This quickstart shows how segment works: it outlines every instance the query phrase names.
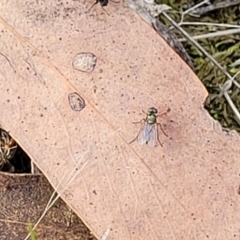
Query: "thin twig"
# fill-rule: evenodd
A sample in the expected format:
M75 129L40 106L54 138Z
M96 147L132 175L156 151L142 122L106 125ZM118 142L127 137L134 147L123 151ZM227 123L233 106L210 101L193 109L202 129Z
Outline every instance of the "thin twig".
M190 26L192 25L195 26L193 25L201 26L199 25L206 26L222 27L229 28L240 28L240 25L227 24L223 23L217 23L201 22L182 22L177 25L181 26L186 25Z
M230 35L235 34L239 34L240 32L240 28L238 29L231 29L220 31L216 31L218 32L204 34L196 36L192 36L192 39L201 39L212 38L222 36ZM179 39L179 41L183 42L188 40L184 38L180 38L182 39Z
M211 5L206 7L199 8L191 12L191 13L196 14L200 16L212 11L224 8L226 8L238 5L239 3L240 5L240 0L230 0L232 1L227 1L221 2L214 4Z

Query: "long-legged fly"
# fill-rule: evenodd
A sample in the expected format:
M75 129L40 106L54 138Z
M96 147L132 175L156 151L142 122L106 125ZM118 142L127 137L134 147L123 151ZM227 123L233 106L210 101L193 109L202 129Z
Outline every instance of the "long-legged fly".
M160 116L164 115L171 110L169 109L165 112L159 115L157 115L158 113L157 109L153 107L152 107L150 108L149 108L147 113L143 112L147 115L145 119L143 119L139 122L133 122L134 124L139 123L143 123L143 124L140 129L138 134L130 143L130 144L136 140L137 138L138 143L141 145L147 144L152 147L154 147L157 145L157 141L161 146L163 146L160 140L159 141L158 125L164 134L164 135L168 136L164 131L160 123L157 122L157 117Z

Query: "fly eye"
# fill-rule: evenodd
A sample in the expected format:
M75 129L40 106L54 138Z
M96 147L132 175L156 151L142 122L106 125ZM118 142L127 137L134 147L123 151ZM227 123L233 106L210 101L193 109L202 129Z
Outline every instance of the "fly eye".
M148 111L148 115L151 115L153 113L152 109L149 109Z
M158 112L156 108L152 107L148 109L148 113L149 115L153 114L157 114Z

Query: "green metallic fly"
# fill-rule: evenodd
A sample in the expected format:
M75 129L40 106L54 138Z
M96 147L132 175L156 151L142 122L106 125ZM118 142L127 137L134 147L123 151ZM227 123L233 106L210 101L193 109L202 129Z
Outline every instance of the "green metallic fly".
M164 131L160 123L157 122L157 117L160 116L164 115L171 110L169 109L165 112L159 115L157 115L158 113L157 109L153 107L152 107L150 108L149 108L147 113L143 112L147 115L145 119L143 119L139 122L132 122L135 124L144 122L144 123L141 127L138 134L130 143L130 144L136 140L137 138L138 143L141 145L147 144L152 147L156 147L158 141L160 145L163 146L163 145L159 139L158 128L159 125L162 132L163 132L165 136L168 136Z

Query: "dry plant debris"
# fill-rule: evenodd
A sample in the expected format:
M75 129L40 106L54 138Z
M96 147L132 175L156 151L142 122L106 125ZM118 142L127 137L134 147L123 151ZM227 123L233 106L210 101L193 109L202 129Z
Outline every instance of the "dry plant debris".
M0 173L0 190L1 194L0 203L0 216L1 220L0 225L0 239L5 240L17 240L25 238L29 231L29 226L34 224L44 210L47 202L53 191L51 186L43 175L38 175L28 174L22 175L18 174L6 174ZM34 232L38 240L45 239L60 240L58 239L85 240L92 240L97 239L91 235L89 231L79 219L60 198L49 211L38 227Z
M218 62L222 66L222 70L213 65L210 58L203 54L196 46L192 45L190 41L186 42L186 38L183 43L194 63L194 70L209 92L209 95L205 103L205 107L214 118L220 122L225 129L233 129L240 132L240 121L239 112L240 106L239 101L240 97L239 92L239 66L238 62L240 58L239 46L240 48L239 37L240 28L239 23L239 9L240 1L214 1L214 3L205 0L196 2L192 1L161 1L161 5L163 2L172 8L168 13L178 24L184 30L194 39L198 39L198 43L208 52L210 56ZM224 97L221 90L230 80L234 82L231 87L224 93L228 95ZM160 19L171 28L167 19L160 15Z

